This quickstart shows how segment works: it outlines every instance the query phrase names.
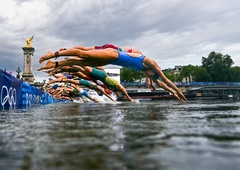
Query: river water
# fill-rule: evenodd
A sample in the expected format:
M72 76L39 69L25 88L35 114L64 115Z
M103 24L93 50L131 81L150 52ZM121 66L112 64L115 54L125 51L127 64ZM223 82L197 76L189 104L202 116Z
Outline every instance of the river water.
M180 170L240 170L240 101L226 100L194 100L186 102L182 102L175 100L167 100L165 101L142 101L135 103L126 102L108 103L58 103L35 107L27 109L23 109L0 111L0 170L6 170L110 170Z

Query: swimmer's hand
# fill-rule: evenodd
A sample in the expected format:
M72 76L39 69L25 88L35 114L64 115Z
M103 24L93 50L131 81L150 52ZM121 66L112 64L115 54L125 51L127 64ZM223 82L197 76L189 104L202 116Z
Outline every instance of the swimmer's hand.
M132 103L136 103L136 101L132 99L131 100Z
M155 85L151 84L152 85L148 85L148 86L152 91L156 91L156 89Z

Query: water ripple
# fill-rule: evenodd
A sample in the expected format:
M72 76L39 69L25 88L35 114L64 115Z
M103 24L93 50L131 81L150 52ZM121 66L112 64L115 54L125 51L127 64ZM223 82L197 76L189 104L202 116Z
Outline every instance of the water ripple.
M239 102L228 101L199 101L181 102L175 101L162 101L131 103L127 102L119 103L68 103L47 105L24 110L9 110L0 112L0 169L31 169L35 170L42 169L72 169L117 169L121 170L132 169L197 169L209 169L213 170L230 169L240 169L239 161L240 157L240 119Z

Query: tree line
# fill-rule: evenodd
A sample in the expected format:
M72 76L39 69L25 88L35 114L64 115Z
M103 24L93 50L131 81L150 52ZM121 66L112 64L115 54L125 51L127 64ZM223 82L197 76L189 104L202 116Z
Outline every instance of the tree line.
M234 62L228 54L224 55L220 53L213 51L207 56L209 57L202 57L202 65L200 66L195 66L191 65L183 66L179 74L176 74L172 72L167 71L163 71L167 78L168 77L171 81L176 82L180 82L185 78L191 79L191 81L200 82L239 82L240 80L240 68L239 66L235 66L233 67ZM141 82L145 80L145 76L143 72L139 71L135 71L127 68L121 68L120 73L121 76L120 79L121 82Z

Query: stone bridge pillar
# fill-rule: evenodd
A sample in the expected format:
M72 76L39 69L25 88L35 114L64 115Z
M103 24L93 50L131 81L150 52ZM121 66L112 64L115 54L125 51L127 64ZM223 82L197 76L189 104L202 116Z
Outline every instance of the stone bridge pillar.
M34 76L32 72L32 60L35 49L32 47L22 47L22 48L24 52L24 62L23 69L22 80L28 82L29 84L33 84L34 80L35 80Z

